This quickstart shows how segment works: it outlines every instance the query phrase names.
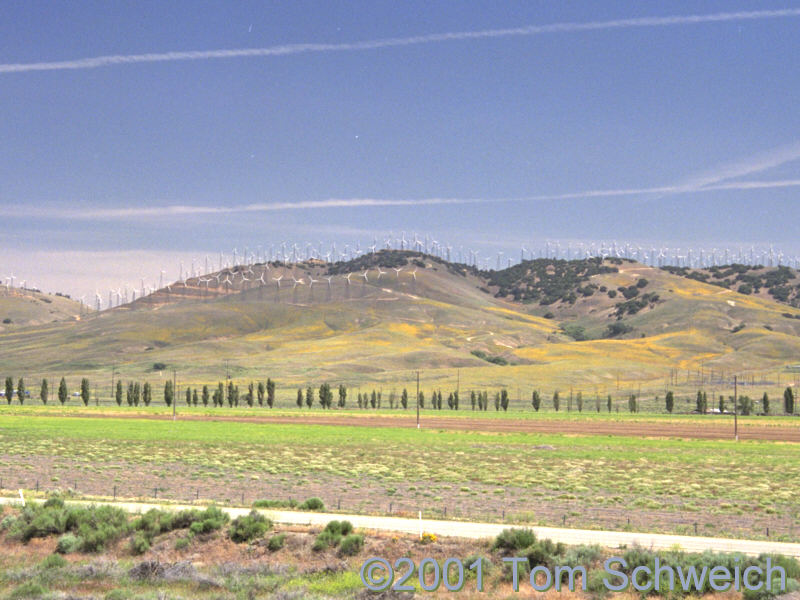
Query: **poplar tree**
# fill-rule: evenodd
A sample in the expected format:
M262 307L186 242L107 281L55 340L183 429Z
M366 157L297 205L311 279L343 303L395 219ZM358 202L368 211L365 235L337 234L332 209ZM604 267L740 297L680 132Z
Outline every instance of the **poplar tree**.
M674 408L674 395L672 391L668 391L666 394L665 403L666 401L666 409L668 413L672 413Z
M25 386L23 378L20 378L18 381L17 394L19 403L22 405L24 403L25 395Z
M149 382L145 382L142 389L142 399L145 406L149 406L152 400L152 388Z
M338 390L339 399L338 404L339 408L344 408L346 405L347 389L344 384L340 384Z
M234 385L232 380L229 379L227 389L227 400L229 407L234 407L234 394L235 390Z
M247 404L251 407L254 405L255 388L253 382L250 382L248 386L248 391L245 399Z
M40 391L40 398L43 404L47 405L48 395L48 382L46 378L42 380Z
M787 387L784 392L784 412L788 414L794 414L794 397L793 392L791 387Z
M407 409L408 405L408 393L406 388L404 388L402 392L400 401L402 406L404 410Z
M5 396L8 404L11 404L13 400L14 390L13 377L6 377L5 382Z
M208 405L209 397L209 389L207 385L204 385L202 389L202 400L203 406L207 406Z
M303 404L303 392L302 388L298 388L297 392L297 396L296 403L298 407L298 408L302 408Z
M68 398L68 390L66 382L64 377L62 377L59 385L58 394L59 402L63 405L65 404Z
M506 389L502 389L501 392L500 397L501 401L501 405L504 411L507 411L509 404L509 397L508 393Z
M538 412L540 408L541 400L539 392L535 389L532 393L532 398L531 402L533 407L536 412Z
M309 409L312 407L314 400L314 392L313 388L309 386L306 391L306 399L305 397L306 404Z
M265 397L265 388L264 383L260 381L257 387L257 398L259 406L263 406Z
M164 393L164 401L167 407L171 406L174 399L174 392L172 382L170 379L165 382Z
M90 386L88 378L82 378L80 386L81 387L80 391L80 395L83 402L85 406L89 406L88 405L90 398Z
M268 378L267 383L267 403L270 408L272 408L274 403L275 397L275 382Z
M121 406L122 402L122 397L123 393L122 384L121 380L117 380L116 384L115 395L115 400L118 406Z

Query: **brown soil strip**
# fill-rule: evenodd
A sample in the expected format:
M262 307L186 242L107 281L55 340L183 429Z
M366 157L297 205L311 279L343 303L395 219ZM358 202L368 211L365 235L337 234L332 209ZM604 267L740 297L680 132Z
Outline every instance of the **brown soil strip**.
M536 433L590 435L608 435L641 437L707 439L734 439L733 422L726 426L718 424L637 423L537 420L533 419L517 420L458 418L425 415L421 420L421 428L430 430L473 431L507 433ZM414 416L322 416L318 415L308 416L215 416L178 414L178 421L210 421L277 424L382 427L416 428L416 421ZM757 426L739 426L739 439L773 441L800 442L800 428ZM78 417L171 420L170 415L127 415L123 413L103 414L91 413Z

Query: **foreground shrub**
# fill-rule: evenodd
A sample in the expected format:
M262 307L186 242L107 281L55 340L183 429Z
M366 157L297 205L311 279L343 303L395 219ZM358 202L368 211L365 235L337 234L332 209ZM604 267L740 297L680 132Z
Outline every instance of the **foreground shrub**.
M364 536L357 534L348 534L340 541L340 552L342 555L351 556L358 554L363 549L364 543Z
M285 543L286 534L278 534L270 538L268 544L268 551L275 552L283 548Z
M146 537L151 539L157 535L171 531L173 527L173 516L171 513L157 509L151 509L133 522L133 529L141 533Z
M339 546L343 538L351 534L353 530L352 524L348 521L341 521L335 520L328 523L323 531L319 533L312 547L313 551L323 551L327 549Z
M11 600L19 600L36 598L40 598L45 596L47 592L43 586L36 582L30 581L20 585L11 592L8 597Z
M24 507L20 515L9 527L9 537L25 542L37 537L45 537L67 533L74 534L73 538L67 538L61 543L59 552L74 551L92 552L101 550L109 544L125 536L129 531L128 514L121 509L108 506L66 507L60 499L51 499L45 505L29 504Z
M58 540L55 551L60 554L67 554L77 552L81 546L82 540L70 532L61 536Z
M130 538L130 549L132 554L137 555L143 554L149 550L151 546L150 538L142 531L138 531Z
M57 569L65 567L68 563L63 557L58 554L51 554L43 560L40 564L40 569Z
M261 499L253 502L252 506L255 508L264 508L268 509L273 508L294 508L298 507L298 502L292 499L288 500L277 500Z
M191 537L183 537L176 540L175 545L175 550L179 551L188 548L191 542Z
M499 550L505 553L511 553L528 548L534 544L536 540L534 532L529 529L518 529L506 529L497 536L492 546L492 550Z
M249 542L264 535L272 526L272 522L268 519L256 511L252 511L249 515L237 517L232 523L229 533L231 540L237 543Z
M319 511L323 511L325 508L323 501L317 497L312 497L303 502L299 507L302 510Z
M566 546L562 543L555 543L548 539L536 541L523 552L528 561L528 565L531 569L540 565L545 566L549 569L552 569L563 562L560 558L565 554Z

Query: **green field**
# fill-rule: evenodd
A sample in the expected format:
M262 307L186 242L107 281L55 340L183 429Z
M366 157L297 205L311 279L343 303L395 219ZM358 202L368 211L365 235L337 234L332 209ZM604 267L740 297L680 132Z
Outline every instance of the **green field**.
M182 501L198 498L245 505L258 498L292 499L321 496L329 508L358 512L415 514L419 509L426 516L596 528L688 533L755 538L770 538L798 541L800 510L796 501L800 488L800 455L797 444L786 443L640 439L631 437L544 435L334 426L69 418L36 415L20 409L0 417L0 446L2 486L8 490L67 490L93 497L153 497Z

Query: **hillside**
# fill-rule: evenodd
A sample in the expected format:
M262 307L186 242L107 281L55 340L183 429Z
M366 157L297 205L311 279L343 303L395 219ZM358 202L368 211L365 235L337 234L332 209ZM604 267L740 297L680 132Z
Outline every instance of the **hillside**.
M786 266L781 266L773 268L760 265L753 266L740 264L723 265L704 269L694 269L668 266L662 268L670 273L724 288L734 290L744 295L754 295L762 298L775 300L793 307L800 307L800 273Z
M47 294L34 290L1 286L0 291L0 332L10 331L23 327L67 320L80 320L83 314L88 313L87 307L82 308L80 303L66 296L57 294Z
M110 378L112 365L123 377L162 378L164 369L178 369L183 381L214 382L228 376L243 380L274 376L292 392L292 386L324 381L383 386L407 385L419 368L424 385L455 386L456 374L463 386L511 386L576 387L593 390L636 385L663 389L665 378L680 370L688 380L738 371L754 379L794 363L800 350L800 311L756 294L746 294L624 260L529 261L501 271L481 271L415 252L383 251L345 263L328 264L315 260L292 266L278 262L237 267L170 285L136 302L71 322L48 323L0 332L0 345L11 350L3 366L14 373L34 377L62 375Z

